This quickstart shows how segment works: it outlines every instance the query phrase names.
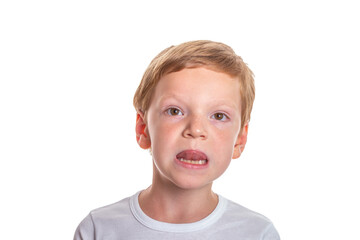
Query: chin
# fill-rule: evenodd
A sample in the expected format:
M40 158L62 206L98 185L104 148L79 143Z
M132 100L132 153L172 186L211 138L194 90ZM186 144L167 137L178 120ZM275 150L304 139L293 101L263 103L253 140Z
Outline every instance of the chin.
M172 181L173 184L177 187L184 190L191 190L200 189L208 187L211 188L212 184L212 182L202 182L198 180L196 181L191 181L191 179L187 178L185 179L180 179L176 181Z

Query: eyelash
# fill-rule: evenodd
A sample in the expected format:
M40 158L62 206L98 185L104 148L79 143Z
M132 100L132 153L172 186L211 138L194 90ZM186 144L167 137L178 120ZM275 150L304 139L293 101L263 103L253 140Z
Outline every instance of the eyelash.
M172 108L169 108L165 111L168 115L173 116L175 116L184 115L180 109L174 107L170 107ZM177 113L173 114L170 112L173 111L178 111L178 113L181 113L179 114L175 114Z
M225 121L231 119L224 113L219 112L214 114L210 117L213 119L214 119L218 121ZM221 115L221 118L219 119L216 118L216 115Z
M170 116L180 116L184 115L180 109L173 107L169 108L164 112ZM225 121L231 119L224 113L219 112L214 114L210 117L218 121ZM216 118L218 114L219 116L220 114L220 119ZM174 111L176 112L171 112Z

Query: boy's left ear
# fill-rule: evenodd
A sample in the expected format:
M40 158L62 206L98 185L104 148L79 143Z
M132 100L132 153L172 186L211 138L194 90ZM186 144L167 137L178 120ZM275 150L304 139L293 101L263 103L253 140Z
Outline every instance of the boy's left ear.
M244 149L247 141L248 127L248 122L243 128L238 136L238 137L234 146L234 149L232 159L236 159L240 157L242 152Z

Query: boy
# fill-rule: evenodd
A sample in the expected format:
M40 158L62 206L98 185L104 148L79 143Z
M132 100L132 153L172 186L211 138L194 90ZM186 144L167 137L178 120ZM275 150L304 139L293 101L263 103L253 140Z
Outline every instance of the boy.
M153 161L153 181L150 187L116 203L93 211L81 222L75 233L74 240L103 239L180 239L237 239L258 240L281 239L271 222L266 218L212 192L212 182L222 174L229 165L231 160L240 157L247 141L248 125L255 93L254 88L253 74L240 57L236 55L230 47L221 43L206 41L192 41L165 49L150 63L135 94L134 103L137 112L136 129L136 139L141 148L150 149Z

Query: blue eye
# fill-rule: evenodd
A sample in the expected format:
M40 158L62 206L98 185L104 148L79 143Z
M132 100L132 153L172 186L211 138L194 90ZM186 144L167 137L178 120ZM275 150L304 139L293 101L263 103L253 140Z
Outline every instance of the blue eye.
M177 108L170 108L166 110L166 113L169 115L174 116L183 115L183 113Z
M225 121L230 118L225 114L223 113L216 113L212 115L212 118L219 121Z

